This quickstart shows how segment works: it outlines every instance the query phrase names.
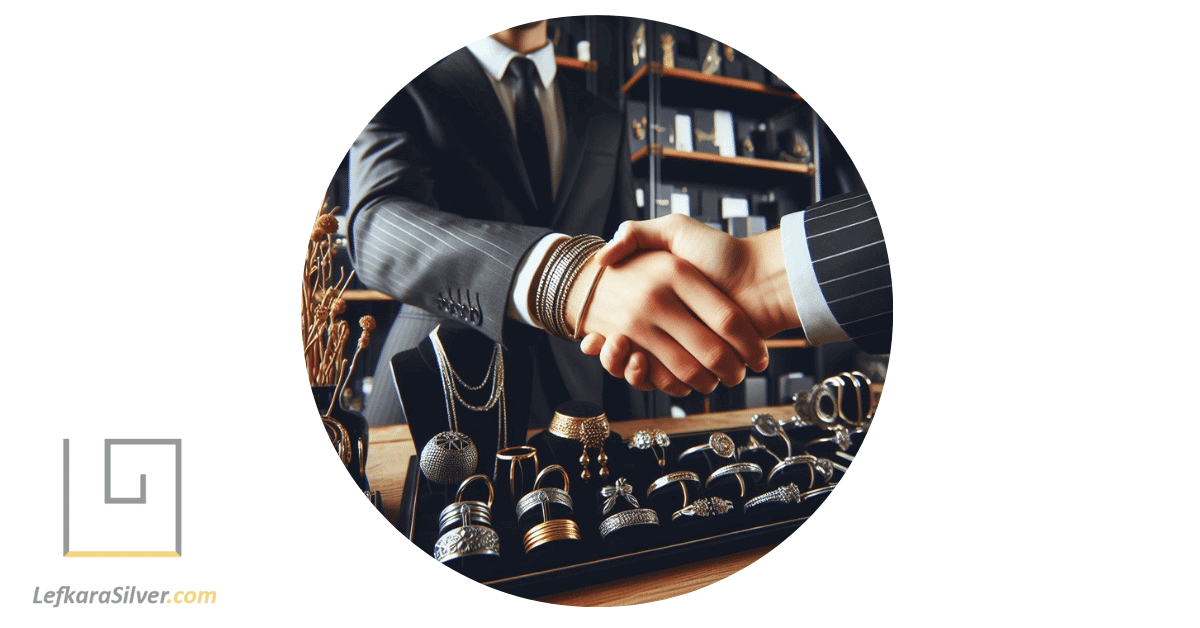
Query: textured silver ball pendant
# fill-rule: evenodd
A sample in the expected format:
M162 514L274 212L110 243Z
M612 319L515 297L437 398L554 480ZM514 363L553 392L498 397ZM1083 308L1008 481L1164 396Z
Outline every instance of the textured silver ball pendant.
M434 483L446 485L457 484L475 472L478 464L478 454L475 444L468 436L460 432L446 431L436 435L423 447L420 457L420 467L425 476Z

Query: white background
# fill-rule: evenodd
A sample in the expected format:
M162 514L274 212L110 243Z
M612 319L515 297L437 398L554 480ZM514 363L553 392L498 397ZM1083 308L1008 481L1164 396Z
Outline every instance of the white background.
M450 3L212 3L9 3L2 12L2 142L7 274L4 304L5 507L0 599L4 616L28 621L180 622L300 620L307 624L527 621L536 626L611 624L662 626L725 611L722 620L830 625L1195 624L1196 567L1194 360L1195 199L1188 193L1197 170L1195 18L1178 3L767 3L531 2L505 12ZM760 563L701 592L647 606L605 611L549 607L466 584L404 541L352 488L314 417L297 335L297 283L310 222L339 158L371 115L417 72L475 37L552 14L632 13L713 35L767 65L808 98L845 144L873 194L889 244L896 305L892 367L876 425L850 475L811 522ZM183 438L184 530L182 559L65 559L61 557L61 442L62 438ZM32 591L66 584L79 588L138 587L219 591L215 607L48 608L31 604Z

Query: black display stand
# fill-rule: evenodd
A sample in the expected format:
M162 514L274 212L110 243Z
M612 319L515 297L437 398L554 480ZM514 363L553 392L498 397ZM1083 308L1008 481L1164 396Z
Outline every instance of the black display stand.
M731 495L728 482L716 494L734 501L735 510L723 516L671 519L672 513L682 506L680 491L665 490L646 500L645 494L651 480L669 471L693 470L702 478L729 461L709 454L692 455L681 463L676 459L683 450L707 442L711 431L672 435L665 468L660 468L652 452L628 448L614 432L606 443L611 474L606 480L594 475L587 483L579 478L579 445L542 432L529 440L538 450L542 465L561 464L571 473L570 492L576 505L573 519L580 525L582 540L551 543L528 555L522 551L522 537L530 523L518 524L514 512L495 508L491 520L501 539L501 558L447 565L484 584L509 593L531 598L658 570L726 554L780 542L801 525L823 501L824 496L800 504L763 506L744 513L742 507L746 500L775 488L766 481L773 459L760 451L743 459L761 464L764 476L753 484L747 475L747 496L739 498L735 484ZM431 484L420 472L415 455L410 461L397 529L430 555L438 538L438 514L454 499L453 490ZM598 526L603 517L600 487L612 485L618 476L627 478L634 487L634 494L643 508L655 508L661 525L628 529L628 533L601 538ZM788 431L799 454L804 443L825 434L812 427ZM747 443L753 429L723 430L740 445ZM714 493L689 489L691 500ZM796 481L803 488L808 480L790 475L781 481ZM609 514L631 507L622 499ZM782 456L782 442L767 445ZM834 459L844 468L850 462Z
M394 355L391 362L395 385L418 453L433 436L452 429L447 411L444 387L432 341L427 337L414 348ZM531 365L525 351L504 352L506 405L507 409L507 447L524 444L530 421L528 413L532 386ZM468 383L477 384L483 381L492 358L495 344L488 338L475 330L443 326L437 331L452 366ZM498 447L499 425L498 409L482 412L471 411L459 405L456 410L459 431L469 436L476 445L480 462L479 471L489 473ZM470 397L471 402L481 406L491 388L490 382Z

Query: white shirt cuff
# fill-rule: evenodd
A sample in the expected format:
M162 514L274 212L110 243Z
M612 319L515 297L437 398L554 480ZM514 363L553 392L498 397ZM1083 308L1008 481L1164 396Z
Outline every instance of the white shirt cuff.
M797 212L781 217L781 245L787 274L792 294L806 339L814 345L851 340L840 326L829 308L818 282L808 246L803 212Z
M528 325L541 328L534 320L529 311L528 305L530 292L534 287L535 275L552 247L560 241L569 238L563 234L553 233L543 237L530 249L519 264L512 291L509 296L507 312L509 318L522 322Z

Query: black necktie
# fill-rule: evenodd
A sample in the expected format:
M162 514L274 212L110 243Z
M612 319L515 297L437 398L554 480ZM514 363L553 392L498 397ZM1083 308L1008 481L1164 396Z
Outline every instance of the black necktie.
M514 57L510 63L507 71L512 73L516 80L515 116L516 120L516 132L519 148L538 208L538 214L548 221L553 211L553 202L546 132L542 112L535 93L535 85L540 79L536 67L532 61L524 57Z

